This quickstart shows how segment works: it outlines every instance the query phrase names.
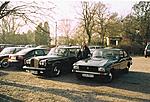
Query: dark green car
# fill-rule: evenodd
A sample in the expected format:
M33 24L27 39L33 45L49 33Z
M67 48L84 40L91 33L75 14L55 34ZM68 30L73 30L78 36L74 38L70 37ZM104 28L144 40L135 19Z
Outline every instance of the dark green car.
M74 66L72 71L76 74L77 78L79 79L83 77L94 78L96 77L106 82L111 82L113 78L114 74L117 74L114 72L119 72L121 70L125 71L123 72L128 72L130 67L132 64L132 59L124 50L120 49L115 49L111 48L109 49L98 49L93 52L92 57L87 59L81 60L73 64L73 66Z

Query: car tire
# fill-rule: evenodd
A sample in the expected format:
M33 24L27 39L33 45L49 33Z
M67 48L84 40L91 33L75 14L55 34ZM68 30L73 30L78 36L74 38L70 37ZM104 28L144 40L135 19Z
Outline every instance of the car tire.
M113 78L113 75L111 71L105 78L104 81L104 83L108 83L112 82Z
M1 62L2 69L3 68L8 68L9 67L9 63L7 58L4 58Z
M127 68L126 67L123 71L125 72L123 73L129 73L130 63L128 63Z
M125 73L129 73L129 68L125 68L124 71Z
M51 73L51 76L56 77L61 75L61 67L60 63L55 63L53 66Z

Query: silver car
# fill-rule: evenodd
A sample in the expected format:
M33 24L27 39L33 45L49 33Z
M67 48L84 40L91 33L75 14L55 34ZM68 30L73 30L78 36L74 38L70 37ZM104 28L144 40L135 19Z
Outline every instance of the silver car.
M144 55L146 59L149 55L150 57L150 43L148 44L147 44L146 48L145 46Z

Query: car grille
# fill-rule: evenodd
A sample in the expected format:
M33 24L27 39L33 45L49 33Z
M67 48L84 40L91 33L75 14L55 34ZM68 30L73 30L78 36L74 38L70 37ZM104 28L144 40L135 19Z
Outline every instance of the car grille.
M98 67L88 66L79 66L79 71L83 71L94 72L98 72Z
M39 60L37 59L31 59L31 63L30 66L32 67L36 67L37 68L39 64Z

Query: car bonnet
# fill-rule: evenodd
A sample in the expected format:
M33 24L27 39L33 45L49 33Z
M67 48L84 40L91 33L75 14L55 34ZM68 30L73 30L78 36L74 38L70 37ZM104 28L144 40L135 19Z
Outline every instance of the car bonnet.
M81 65L86 66L99 66L97 67L102 66L104 66L108 61L108 59L100 58L91 58L89 59L81 60L77 62L76 61L76 65L80 65L83 66Z

